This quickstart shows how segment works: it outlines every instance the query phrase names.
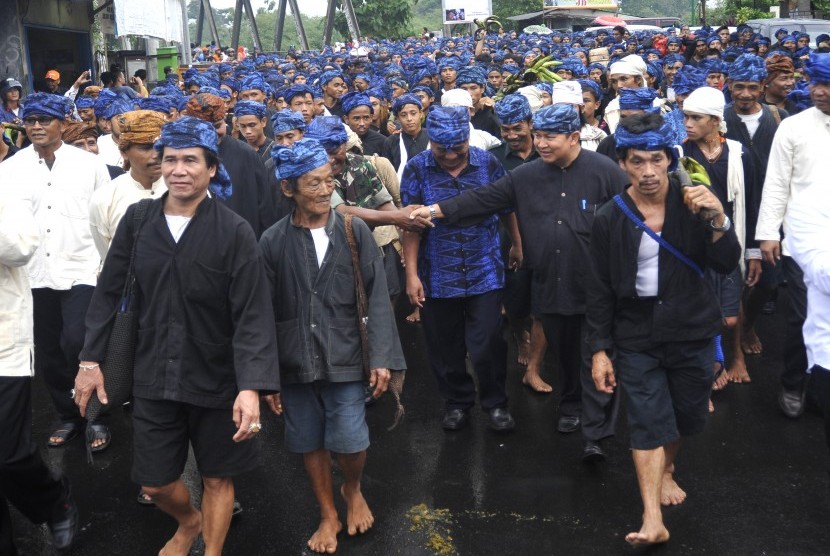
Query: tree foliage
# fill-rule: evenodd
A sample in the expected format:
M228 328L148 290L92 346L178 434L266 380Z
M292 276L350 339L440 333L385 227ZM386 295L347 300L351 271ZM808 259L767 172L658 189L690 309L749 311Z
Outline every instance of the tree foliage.
M395 39L413 35L413 30L411 26L412 18L412 0L384 0L380 1L356 0L353 4L361 35L376 38L388 38ZM335 18L335 27L342 36L350 36L349 30L344 12L338 8Z
M492 0L493 13L500 21L506 30L518 30L528 25L528 22L516 22L506 19L510 17L527 13L538 12L542 11L543 3L541 0Z

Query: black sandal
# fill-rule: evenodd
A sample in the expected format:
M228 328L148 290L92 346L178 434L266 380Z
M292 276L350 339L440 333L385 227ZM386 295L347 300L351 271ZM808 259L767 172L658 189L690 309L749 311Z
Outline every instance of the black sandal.
M96 453L104 451L109 446L111 439L111 434L107 425L100 423L93 423L89 425L92 432L92 436L89 440L91 452ZM97 446L93 446L92 443L97 440L103 440L104 442Z
M60 424L58 429L57 429L50 435L50 439L47 443L47 446L51 448L58 448L64 446L74 439L80 434L82 427L80 423L74 422L65 422ZM52 437L60 438L61 440L57 442L51 440Z
M136 499L137 503L144 506L155 506L155 503L149 495L141 488Z

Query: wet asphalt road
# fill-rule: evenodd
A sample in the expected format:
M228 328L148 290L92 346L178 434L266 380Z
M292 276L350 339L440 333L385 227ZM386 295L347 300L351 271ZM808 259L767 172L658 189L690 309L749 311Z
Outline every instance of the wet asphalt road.
M489 432L485 413L474 411L471 428L450 435L440 430L441 403L426 361L420 329L399 319L399 327L409 366L404 396L406 419L395 431L387 432L394 408L389 398L368 410L373 441L362 487L376 517L374 529L357 539L340 534L338 554L427 556L438 555L599 555L636 553L624 543L623 535L639 527L641 507L623 423L616 438L606 444L609 462L593 469L580 463L581 436L555 432L557 395L537 395L521 385L521 368L511 363L508 386L517 430L508 436ZM687 442L680 456L676 478L690 496L684 505L664 511L672 540L650 554L774 555L817 555L830 553L830 489L827 470L830 461L819 416L808 411L798 422L781 417L776 406L782 330L779 317L765 317L758 323L765 354L749 360L752 385L731 385L715 396L716 411L703 434ZM63 450L41 450L48 464L63 469L73 482L83 529L70 555L155 555L175 529L173 520L154 508L141 507L134 501L139 488L130 481L131 427L129 413L118 410L109 418L114 438L112 447L87 466L82 445L77 441ZM283 451L281 423L274 415L263 418L263 467L236 480L237 494L245 512L232 523L224 554L245 556L310 554L304 543L317 526L317 510L299 457ZM17 545L26 556L53 554L45 528L32 525L14 513ZM45 447L54 414L41 383L36 382L34 436ZM548 362L544 376L552 380L555 373ZM335 469L335 486L342 479ZM342 521L345 509L338 499Z

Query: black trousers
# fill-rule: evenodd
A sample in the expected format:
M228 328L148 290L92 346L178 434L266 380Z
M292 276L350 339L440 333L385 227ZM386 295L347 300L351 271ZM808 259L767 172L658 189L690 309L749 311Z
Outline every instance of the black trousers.
M439 390L445 402L446 409L468 409L475 404L475 383L467 372L465 359L468 352L478 380L479 398L482 409L487 410L507 406L506 377L507 344L502 335L503 324L501 314L502 290L496 290L479 295L450 299L428 298L421 312L421 320L427 345L430 364L437 381Z
M49 470L44 463L31 438L32 418L31 377L0 377L0 463L0 555L13 555L17 553L14 547L10 516L7 501L14 505L24 516L34 523L43 523L49 520L65 501L68 493L67 483L58 475Z
M560 416L582 416L584 431L586 419L590 424L591 435L585 438L597 440L613 433L614 424L611 425L611 432L597 437L594 428L607 429L605 413L605 406L609 404L608 396L595 391L591 377L591 356L588 352L586 341L585 315L566 315L543 313L536 315L542 323L549 348L555 355L560 372ZM587 406L583 403L583 399L588 401Z
M61 422L81 421L80 413L71 396L71 392L78 369L80 351L83 347L85 331L85 317L94 290L94 286L80 285L67 290L54 290L46 288L33 289L35 358L36 372L42 375Z
M789 390L799 390L805 387L807 376L808 364L802 329L805 321L807 308L807 290L803 277L803 272L795 261L790 257L782 257L781 262L787 282L787 286L790 302L786 320L783 355L784 363L784 370L781 377L782 386Z
M830 448L830 370L817 365L814 365L811 371L811 392L816 394L822 411L825 425L825 435L828 448Z

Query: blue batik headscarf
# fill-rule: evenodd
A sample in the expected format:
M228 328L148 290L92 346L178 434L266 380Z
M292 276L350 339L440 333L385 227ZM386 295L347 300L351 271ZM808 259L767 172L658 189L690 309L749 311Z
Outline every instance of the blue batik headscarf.
M284 109L274 114L271 118L272 125L274 134L286 133L291 130L297 129L304 132L307 126L306 125L305 120L302 114L288 109Z
M805 70L806 74L809 76L812 83L830 84L830 54L825 53L821 54L817 53L812 53L809 57Z
M496 103L494 109L499 120L502 125L511 125L523 121L532 119L532 112L529 102L525 96L516 93L507 95L501 100Z
M308 173L329 163L329 157L324 147L316 139L304 138L295 142L292 146L276 145L271 149L271 156L275 165L275 175L278 180L296 179Z
M624 88L619 91L619 102L620 110L637 110L650 111L653 107L653 102L657 95L657 91L647 87L642 87L638 88Z
M356 108L362 106L367 106L372 114L374 111L371 101L368 94L361 92L348 92L341 97L341 104L343 112L347 115Z
M767 76L767 72L764 60L760 57L753 54L742 54L730 65L729 72L730 78L734 81L763 82Z
M450 149L455 146L468 141L470 136L470 120L469 109L465 107L457 107L437 106L430 110L426 120L426 130L430 141L446 149Z
M234 115L237 119L243 116L255 116L259 119L265 118L267 109L264 103L256 101L244 100L237 102L234 108Z
M579 114L578 110L569 104L559 104L541 108L533 115L533 126L534 130L557 134L570 134L580 130L581 126Z
M674 134L669 123L664 120L661 115L661 126L656 130L648 131L641 133L633 133L626 129L624 119L617 127L614 134L617 152L619 153L624 149L633 149L647 151L669 150L672 161L669 167L669 171L673 171L677 168L678 158L678 154L673 141Z
M392 105L391 112L392 110L393 115L397 115L404 106L408 104L414 104L420 109L424 108L419 98L411 93L406 94L402 95L395 99Z
M168 123L162 127L161 135L154 145L155 150L161 154L165 146L177 149L196 147L202 147L218 157L218 137L216 131L211 123L189 116L184 116L172 122ZM212 179L209 186L210 191L221 199L226 200L231 197L233 190L230 178L223 164L220 161L215 175Z
M173 96L152 95L139 100L139 105L142 110L150 110L168 115L171 108L178 108L178 98Z
M333 116L318 116L308 126L305 133L306 137L317 140L327 151L335 150L348 141L348 135L343 122L340 118Z
M34 93L27 96L22 106L20 115L21 119L25 119L30 116L38 114L52 117L61 120L69 119L73 112L73 104L71 100L61 95L56 95L49 93Z
M92 108L94 107L95 99L91 97L80 96L75 99L75 105L78 110Z

